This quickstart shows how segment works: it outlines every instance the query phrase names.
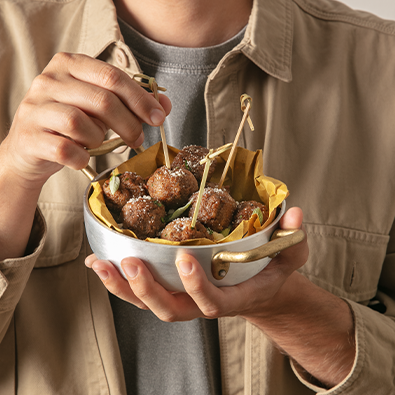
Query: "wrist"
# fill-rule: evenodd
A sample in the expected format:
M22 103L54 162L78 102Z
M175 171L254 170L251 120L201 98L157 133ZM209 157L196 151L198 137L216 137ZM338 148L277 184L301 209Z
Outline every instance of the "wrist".
M30 174L22 170L24 166L17 161L18 153L14 152L12 146L9 146L7 138L0 145L0 185L3 185L7 189L12 189L14 192L19 191L35 195L39 195L43 186L47 180L47 178L36 174Z
M329 328L332 320L335 321L341 320L341 323L336 328L342 331L353 330L353 321L351 312L347 303L341 299L309 281L308 279L298 272L293 272L274 296L263 305L259 311L250 312L242 316L247 320L260 327L267 333L281 331L281 327L293 325L295 329L303 330L303 326L311 323L312 327L317 329L321 327Z
M9 165L3 165L2 161L0 161L0 183L4 194L4 190L9 190L14 196L23 195L31 197L37 196L38 197L45 182L45 181L30 179L13 168Z
M329 388L337 384L346 377L351 370L355 357L355 344L353 316L347 303L343 300L315 285L298 272L294 272L286 281L277 293L259 313L243 317L263 331L283 352L287 354L302 367L306 372Z
M11 165L2 166L4 161L0 160L0 209L2 213L0 220L0 261L9 258L17 258L23 256L28 244L37 204L41 189L40 185L35 184L33 188L32 183L25 183L24 179L18 175L18 173L12 170Z

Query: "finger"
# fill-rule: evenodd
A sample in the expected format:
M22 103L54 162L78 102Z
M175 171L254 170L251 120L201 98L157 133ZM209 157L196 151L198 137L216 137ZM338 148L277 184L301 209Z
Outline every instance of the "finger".
M103 260L95 260L92 264L92 268L101 280L109 292L110 292L119 298L128 302L142 309L149 309L139 298L135 296L128 283L121 275L116 268L111 262Z
M134 112L127 108L117 95L110 91L83 81L79 81L69 76L55 76L43 74L35 80L29 93L29 99L34 103L40 92L46 92L44 97L45 101L53 101L67 105L71 108L76 108L90 116L96 118L106 125L106 128L111 128L121 136L127 144L133 147L142 133L142 124L140 119ZM70 115L76 115L77 111L72 113L70 109Z
M309 252L306 234L302 223L303 219L303 213L301 209L297 207L293 207L288 210L280 220L280 228L285 229L301 229L305 232L305 236L304 240L297 244L282 251L270 264L271 265L284 264L278 269L291 272L302 266L306 263L309 253Z
M284 270L277 267L267 267L255 276L243 282L233 286L219 287L214 286L207 278L204 271L198 261L193 257L187 254L183 254L178 257L176 264L178 268L181 279L186 290L206 318L217 318L227 316L243 316L261 314L263 308L265 310L278 290L288 277L284 274Z
M89 256L85 258L85 264L88 268L92 268L93 263L98 260L98 259L95 254L93 254L89 255Z
M171 112L172 106L170 99L165 95L161 94L158 95L159 99L159 102L160 104L163 108L167 116Z
M140 118L145 122L153 126L158 126L164 122L166 114L162 106L158 103L154 97L141 87L124 72L116 67L81 54L62 54L56 55L60 62L65 64L70 74L75 78L103 88L116 94L124 104ZM89 70L88 74L85 70Z
M215 318L229 314L233 310L232 301L226 297L226 291L224 292L222 288L215 287L208 279L203 269L199 263L194 257L187 254L181 254L177 257L176 264L180 277L187 292L195 302L206 318Z
M26 121L32 125L36 125L37 129L49 130L70 138L83 147L95 148L101 145L105 137L107 129L102 121L89 116L78 108L74 106L58 102L49 101L34 107L34 111L31 111Z
M293 207L289 209L288 209L283 216L280 221L280 227L283 229L298 229L301 227L303 219L303 214L302 210L298 207Z
M83 147L72 140L52 131L44 131L44 133L34 133L37 135L37 139L31 139L30 149L35 152L40 152L41 157L37 160L43 160L48 162L47 166L52 166L52 163L56 163L60 165L68 167L75 170L80 170L87 166L91 155L87 152Z
M161 285L155 281L151 273L140 259L132 258L124 258L121 263L124 272L128 279L131 288L136 296L161 320L167 322L184 321L204 316L202 313L186 293L172 293L168 291Z

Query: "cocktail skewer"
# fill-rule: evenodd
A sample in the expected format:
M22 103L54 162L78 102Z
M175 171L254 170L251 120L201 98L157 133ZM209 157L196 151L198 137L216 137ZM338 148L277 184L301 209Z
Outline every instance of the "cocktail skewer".
M240 137L242 130L247 119L251 130L254 131L254 127L251 119L249 115L252 100L250 96L243 94L240 99L241 105L241 109L244 113L243 117L238 130L234 141L233 146L226 163L220 180L218 186L220 189L222 186L224 181L229 167L231 162ZM245 105L245 101L247 101L247 105Z
M196 204L193 217L192 219L191 226L193 228L195 227L203 194L205 187L210 166L215 157L219 155L232 147L233 143L229 143L220 147L216 150L210 149L208 154L200 162L200 164L205 164L203 175L201 182Z
M143 74L136 74L133 78L138 84L144 87L148 87L153 93L156 100L159 102L159 99L158 90L165 91L167 90L164 88L159 87L154 77L150 77ZM170 169L171 166L169 156L165 133L163 125L163 123L160 127L161 141L162 139L163 148L165 159L165 163L166 167ZM136 80L135 77L148 80L148 83L144 83L143 81Z

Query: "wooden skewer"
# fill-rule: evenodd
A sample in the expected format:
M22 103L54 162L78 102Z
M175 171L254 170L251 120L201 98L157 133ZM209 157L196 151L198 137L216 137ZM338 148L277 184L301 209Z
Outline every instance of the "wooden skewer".
M192 229L195 228L201 202L205 186L207 179L209 169L213 159L209 159L209 155L214 151L211 149L206 157L206 161L202 179L196 204L192 220L191 227Z
M197 218L199 211L202 198L207 180L208 173L212 162L215 158L217 156L229 149L234 144L229 143L225 145L218 148L215 152L211 148L205 158L200 161L200 165L205 163L205 166L198 195L194 213L191 224L192 230L196 225Z
M241 105L241 109L244 113L247 109L247 105L246 107L245 102L246 100L251 108L252 99L249 95L245 94L243 94L240 99ZM249 124L251 131L254 131L254 126L251 119L249 115L248 114L247 120ZM248 113L250 109L249 107L248 111Z
M143 74L134 74L132 78L141 86L152 90L152 82L150 82L155 80L153 78ZM141 153L145 150L143 146L133 148L137 154ZM161 91L165 92L167 89L163 87L158 86L156 82L156 90ZM157 101L159 101L158 95L156 91L156 94L154 91L154 95ZM163 134L164 137L164 132L163 125L161 125L161 135ZM148 81L147 83L143 82L144 79ZM137 80L136 78L140 78L142 80ZM166 151L167 149L167 144L166 146ZM163 141L163 136L162 139ZM166 140L165 143L166 145Z
M221 178L217 187L221 188L225 179L228 170L240 137L242 130L247 119L252 132L255 129L249 116L249 112L251 107L251 103L252 99L247 95L245 94L240 97L241 104L241 108L244 113L243 117L238 130L230 153L224 168ZM243 104L246 99L248 101L247 105Z
M170 163L169 155L168 150L165 133L163 125L163 123L160 127L161 138L163 146L166 167L170 169L171 166ZM153 91L155 99L159 102L158 90L158 86L154 78L152 76L149 81L149 86L152 91Z

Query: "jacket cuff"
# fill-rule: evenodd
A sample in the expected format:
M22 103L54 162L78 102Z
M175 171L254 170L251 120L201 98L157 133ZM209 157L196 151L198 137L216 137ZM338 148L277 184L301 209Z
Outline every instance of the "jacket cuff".
M320 395L349 395L372 394L377 392L378 387L385 393L391 393L393 390L393 373L395 370L395 364L393 356L393 339L395 331L395 324L392 319L365 306L349 300L344 299L349 305L354 316L355 330L356 354L353 366L350 372L344 380L336 386L330 389L321 388L311 381L307 379L300 371L295 363L291 360L291 365L295 374L303 384Z
M25 277L27 269L28 271L27 277L29 275L35 263L43 248L47 232L45 220L39 208L37 208L35 214L31 232L25 252L23 257L7 259L0 261L0 298L2 297L8 287L13 283L23 283L26 281L21 281L21 277Z

